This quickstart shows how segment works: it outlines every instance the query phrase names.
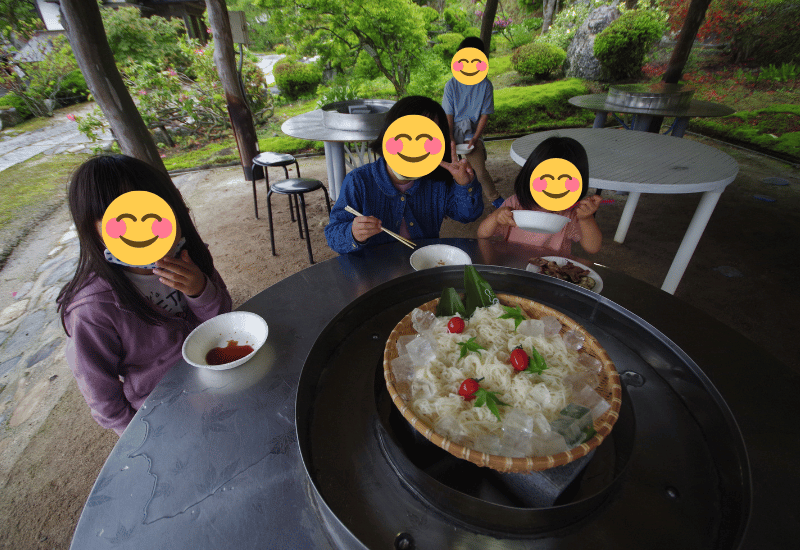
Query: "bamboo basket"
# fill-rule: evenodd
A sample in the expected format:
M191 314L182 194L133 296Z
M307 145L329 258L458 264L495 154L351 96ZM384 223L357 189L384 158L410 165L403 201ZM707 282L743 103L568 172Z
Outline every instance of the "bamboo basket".
M491 455L463 446L436 433L426 421L416 415L400 394L391 369L391 361L398 357L397 342L401 336L417 334L412 325L411 313L407 314L395 327L386 344L384 354L384 374L387 388L394 404L415 429L433 443L455 456L478 465L504 472L527 473L544 470L566 464L586 455L600 444L611 431L618 417L621 404L621 389L619 376L613 363L603 348L583 327L567 316L551 308L527 299L506 294L496 294L501 304L513 307L519 305L529 318L536 319L549 315L557 318L562 324L562 334L568 330L573 330L582 334L585 338L583 351L599 360L603 364L599 375L600 381L596 390L612 407L594 422L595 435L587 441L565 452L543 457L533 456L519 458ZM418 307L424 311L434 312L440 299L436 298Z

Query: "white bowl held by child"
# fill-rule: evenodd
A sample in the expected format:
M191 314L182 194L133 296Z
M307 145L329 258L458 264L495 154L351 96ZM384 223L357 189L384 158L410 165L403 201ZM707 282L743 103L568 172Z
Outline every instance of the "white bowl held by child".
M567 217L548 212L544 212L524 210L514 210L512 213L515 222L519 228L536 233L554 234L562 230L566 224L570 221Z

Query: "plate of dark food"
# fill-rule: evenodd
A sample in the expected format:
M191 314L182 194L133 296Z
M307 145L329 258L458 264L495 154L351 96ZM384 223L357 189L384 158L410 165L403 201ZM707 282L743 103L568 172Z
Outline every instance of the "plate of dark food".
M573 283L595 292L599 294L602 290L603 286L602 280L598 273L587 266L573 260L561 257L548 256L548 257L531 258L526 268L526 270L536 273L540 273Z

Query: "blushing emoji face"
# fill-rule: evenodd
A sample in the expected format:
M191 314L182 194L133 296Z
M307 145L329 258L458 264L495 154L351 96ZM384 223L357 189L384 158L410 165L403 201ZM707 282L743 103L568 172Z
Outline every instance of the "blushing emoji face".
M456 53L451 62L451 69L453 75L457 81L465 85L474 85L479 83L485 79L488 75L488 60L485 54L480 50L476 48L463 48Z
M384 135L382 147L385 161L396 174L411 178L418 178L428 175L438 167L444 156L444 137L440 128L433 120L421 115L406 115L393 122L387 129Z
M576 166L567 160L559 158L551 158L540 163L532 172L530 182L531 195L536 203L541 207L550 211L560 211L568 209L576 203L580 197L583 186L582 176Z
M109 251L119 260L133 266L144 266L155 262L165 256L173 246L177 234L175 216L169 205L160 197L152 193L144 191L131 191L116 198L107 208L102 219L102 238Z

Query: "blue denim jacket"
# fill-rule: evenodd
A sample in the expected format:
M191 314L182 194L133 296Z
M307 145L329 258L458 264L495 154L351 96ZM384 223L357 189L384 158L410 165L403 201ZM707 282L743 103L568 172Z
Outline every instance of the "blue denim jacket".
M406 220L411 239L438 238L441 225L445 216L463 223L475 221L483 213L482 188L476 177L468 186L460 186L454 182L450 184L427 177L420 178L404 193L397 190L390 180L384 158L380 158L375 162L364 165L350 172L344 179L340 193L331 213L329 222L324 231L330 248L342 254L359 250L364 247L393 242L393 238L384 232L374 235L363 246L354 240L352 233L352 222L355 216L343 210L348 205L366 216L373 216L381 220L382 226L395 232L399 231L402 219Z

